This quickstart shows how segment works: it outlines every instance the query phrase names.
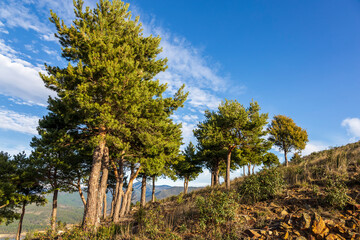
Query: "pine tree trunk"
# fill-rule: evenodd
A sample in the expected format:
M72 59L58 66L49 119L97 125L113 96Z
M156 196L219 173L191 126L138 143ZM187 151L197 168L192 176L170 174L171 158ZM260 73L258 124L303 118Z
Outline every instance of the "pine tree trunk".
M184 181L184 195L188 193L188 187L189 179L186 177Z
M211 171L211 187L215 186L214 185L214 178L215 176L214 171Z
M227 155L226 168L226 180L225 178L226 185L226 189L229 190L230 190L230 172L231 156L231 150L230 148Z
M140 166L137 171L133 175L134 169L132 166L131 176L129 180L128 187L125 194L124 193L123 202L121 206L120 215L120 217L126 216L125 215L130 205L129 201L128 203L129 197L130 194L130 197L131 198L132 192L133 181L135 180L138 175L141 168L141 166ZM130 199L130 201L132 200Z
M287 168L288 166L288 160L287 155L287 151L284 151L285 160L286 166Z
M23 202L22 210L19 222L18 229L16 237L16 240L20 240L21 236L22 226L23 220L25 213L26 201Z
M98 193L97 212L97 218L95 226L98 227L100 224L101 217L102 213L104 197L106 194L107 186L109 162L109 151L108 147L105 147L102 161L102 165L101 170L102 168L102 174L99 189Z
M251 166L249 162L248 167L248 176L252 175L251 174Z
M99 145L95 149L93 155L93 159L91 171L88 184L87 205L86 203L83 219L82 228L85 230L89 230L93 226L95 226L97 215L97 202L98 198L99 184L102 161L105 145L105 135L106 134L102 133L102 138L99 142Z
M186 183L187 183L187 179L185 177L184 180L184 192L183 190L184 195L187 194Z
M219 162L218 161L215 168L214 177L214 186L220 185L219 184L219 174L220 170L219 166Z
M245 165L243 167L243 176L246 176L246 172Z
M115 177L117 174L116 180L117 182L116 187L115 200L115 204L113 214L113 222L117 223L120 219L120 211L123 199L125 200L125 198L123 198L123 183L124 174L123 167L123 160L121 157L119 164L119 173L117 170L115 165L112 167L114 167Z
M152 201L154 204L155 200L155 178L157 177L153 176L152 178L153 182L152 180L153 184L152 189Z
M255 174L254 170L255 166L255 164L253 164L252 169L252 174Z
M80 180L79 178L78 183L77 185L79 194L84 206L85 209L86 206L86 200L83 193L81 187Z
M145 207L146 201L146 180L147 176L144 174L142 177L141 195L141 198L140 203L141 207Z
M52 210L51 219L50 223L51 221L51 229L54 233L56 229L57 210L57 205L58 193L58 189L56 189L55 191L54 189L53 195Z
M115 205L115 201L116 195L117 183L114 189L113 188L112 197L111 205L110 214L110 218L113 219Z
M103 210L103 219L106 219L107 215L107 196L105 193L104 198L104 200L103 207L104 205Z
M131 207L132 199L133 190L131 187L131 191L129 193L127 203L125 214L126 215L128 215L130 211Z

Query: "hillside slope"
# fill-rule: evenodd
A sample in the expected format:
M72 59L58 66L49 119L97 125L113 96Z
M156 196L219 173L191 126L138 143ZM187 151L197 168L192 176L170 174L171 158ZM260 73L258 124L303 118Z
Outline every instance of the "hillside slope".
M66 193L62 192L59 193L58 206L58 221L69 224L75 224L82 221L83 211L83 204L77 192L73 193ZM29 232L33 231L44 230L48 228L50 219L52 195L51 194L46 197L49 202L44 206L36 206L35 204L27 206L23 224L23 232ZM162 199L173 195L177 195L184 190L182 187L174 187L166 185L156 186L156 199ZM1 234L14 234L17 232L18 222L16 221L8 225L0 225L0 240L1 238ZM134 189L132 202L135 204L140 198L141 182L135 182L133 189ZM151 192L152 186L148 185L147 187L146 198L148 202L151 198ZM110 209L112 197L110 193L108 193L107 201L107 205ZM189 192L200 188L189 187Z

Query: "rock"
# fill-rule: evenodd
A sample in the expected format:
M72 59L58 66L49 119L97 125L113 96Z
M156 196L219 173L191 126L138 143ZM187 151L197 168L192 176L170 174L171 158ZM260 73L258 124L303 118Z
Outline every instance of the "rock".
M289 237L289 233L287 230L285 234L283 237L284 240L285 240L289 239L290 235Z
M249 237L257 239L261 237L261 235L255 231L253 230L248 229L246 230L245 231L245 235L246 233Z
M281 222L280 225L281 228L285 230L291 229L293 227L288 224L284 222Z
M316 240L315 236L314 236L310 234L308 237L308 240Z
M324 237L329 231L329 230L326 226L326 225L321 216L315 213L315 214L311 228L312 233L316 234L314 235L320 235L318 236Z
M306 213L302 213L302 215L300 219L300 228L302 229L306 229L310 228L311 223L311 219L310 215Z
M280 214L281 216L285 216L289 214L288 213L286 210L282 210Z
M344 227L341 226L337 224L333 227L333 231L338 232L336 233L341 233L341 234L345 233L345 231Z
M348 228L355 229L357 227L357 223L354 219L350 219L345 221L345 226L350 227Z
M328 240L344 240L346 239L338 235L331 233L328 235L327 235L325 239Z

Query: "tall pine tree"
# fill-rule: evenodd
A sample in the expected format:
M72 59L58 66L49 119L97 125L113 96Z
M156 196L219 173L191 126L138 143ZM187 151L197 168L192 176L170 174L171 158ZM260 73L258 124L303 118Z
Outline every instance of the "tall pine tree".
M124 158L126 150L130 156L126 157L133 169L133 174L129 179L129 184L135 178L141 167L138 163L142 161L135 149L131 149L136 141L141 140L141 129L151 130L152 118L143 117L155 106L164 106L158 114L165 115L181 106L186 97L181 88L174 99L162 99L162 93L166 90L166 86L153 79L158 73L166 69L166 59L159 59L158 55L161 51L159 37L144 36L137 16L134 20L129 10L129 5L117 0L100 0L95 9L83 8L83 0L74 1L76 19L70 27L64 24L55 13L51 12L51 20L57 28L56 36L62 46L62 55L70 64L65 68L46 66L48 75L40 74L47 87L57 92L58 104L48 107L51 111L62 116L68 122L76 122L76 130L85 136L94 147L92 165L88 185L87 201L83 221L83 228L87 229L91 226L95 226L98 222L99 205L103 200L101 196L107 184L100 184L101 172L107 164L107 149L114 147Z

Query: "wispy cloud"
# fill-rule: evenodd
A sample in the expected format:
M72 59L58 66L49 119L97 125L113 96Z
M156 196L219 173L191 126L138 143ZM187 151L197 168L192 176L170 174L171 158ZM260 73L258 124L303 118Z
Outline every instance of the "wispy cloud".
M23 60L17 56L18 53L13 49L5 44L4 41L0 40L0 94L1 94L23 100L33 105L35 104L38 105L45 106L47 99L49 95L54 95L54 93L47 89L40 78L38 72L42 70L37 67L32 66L29 62Z
M0 128L7 130L10 130L28 134L32 134L36 135L37 133L36 127L37 127L39 119L39 117L35 116L30 116L18 113L10 110L0 109Z
M341 124L342 127L345 127L348 133L352 138L351 140L353 141L357 138L360 138L360 118L347 118L343 120Z
M20 27L28 30L30 29L40 33L46 32L50 31L49 30L48 26L41 21L33 12L22 3L18 1L5 1L0 4L0 17L6 26L11 28L16 27Z
M308 142L305 148L302 152L302 155L305 156L311 154L311 153L321 151L326 149L330 146L322 142L316 141L311 141L309 142Z
M228 91L226 82L228 81L224 76L220 74L218 66L220 64L209 62L209 58L203 55L201 50L192 46L192 44L184 38L171 33L170 31L155 24L154 18L152 21L143 23L144 33L146 35L159 35L162 39L160 44L163 50L159 57L168 58L168 69L157 76L161 82L168 84L168 90L172 93L176 91L182 84L186 84L186 90L189 91L188 104L186 107L191 107L200 110L211 109L215 109L220 102L220 98L216 95Z

